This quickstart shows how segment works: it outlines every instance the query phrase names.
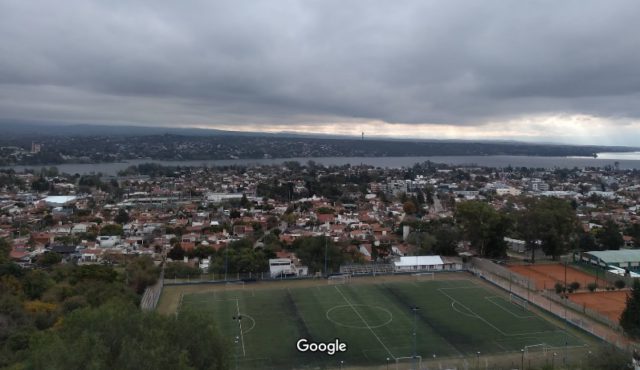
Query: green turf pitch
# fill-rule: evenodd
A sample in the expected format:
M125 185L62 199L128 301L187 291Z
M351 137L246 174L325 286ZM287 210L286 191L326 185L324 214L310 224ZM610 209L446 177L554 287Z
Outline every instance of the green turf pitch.
M357 284L331 285L301 288L253 290L249 284L243 289L184 295L181 310L198 310L211 315L223 333L231 338L239 337L235 348L240 368L294 368L334 366L342 361L350 365L385 365L385 360L411 356L413 349L414 314L408 307L416 305L420 307L415 316L417 331L417 353L425 358L435 354L440 357L472 356L479 351L484 354L518 352L523 346L544 343L551 346L576 346L585 344L581 339L531 312L510 302L507 295L498 293L470 280L433 281L374 284ZM348 344L348 351L331 356L325 354L299 353L294 343L301 337L317 342L328 342L337 338ZM239 322L232 319L239 313L243 319Z

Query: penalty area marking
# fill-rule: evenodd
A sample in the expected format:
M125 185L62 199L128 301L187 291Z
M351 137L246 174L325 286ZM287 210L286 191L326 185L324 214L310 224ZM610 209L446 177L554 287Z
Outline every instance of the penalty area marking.
M486 299L503 310L509 313L515 317L520 319L533 318L536 316L534 315L518 315L512 312L508 309L502 306L493 300L494 299L498 299L502 300L506 303L508 302L501 297L497 296L489 296L484 298ZM514 304L512 303L508 303L512 305Z
M354 304L350 305L341 305L335 306L327 310L325 315L328 320L336 325L356 329L374 329L382 327L387 325L393 321L393 315L390 311L385 308L377 306L366 305L362 304ZM388 318L385 322L377 325L369 325L363 320L361 320L365 326L361 326L341 323L337 320L332 318L331 314L333 311L345 308L353 309L353 307L369 307L383 312L387 314Z
M241 313L240 315L244 320L244 318L248 318L251 322L251 326L247 329L243 330L243 332L242 333L246 335L248 333L255 328L256 324L255 319L252 317L250 315Z

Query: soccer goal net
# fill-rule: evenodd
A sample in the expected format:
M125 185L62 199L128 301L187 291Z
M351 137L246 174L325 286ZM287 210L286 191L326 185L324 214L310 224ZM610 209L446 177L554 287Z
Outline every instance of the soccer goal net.
M413 274L417 281L421 281L434 280L435 276L435 273L431 272L425 272L423 273L417 273Z
M529 345L524 347L524 354L525 358L538 358L545 357L547 353L548 347L548 345L544 343L539 343L541 344Z
M408 357L399 357L395 359L396 363L395 369L398 370L421 369L422 369L422 356L415 356L415 358L410 356Z
M523 309L528 309L528 302L524 299L516 295L512 294L510 294L510 302L521 307Z
M337 275L329 276L327 280L328 284L330 285L334 285L345 284L349 282L350 282L351 276L347 274L342 274L344 275Z

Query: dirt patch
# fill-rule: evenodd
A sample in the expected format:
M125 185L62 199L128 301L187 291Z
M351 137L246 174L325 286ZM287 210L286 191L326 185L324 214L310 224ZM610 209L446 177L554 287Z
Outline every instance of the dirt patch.
M600 291L596 292L586 292L574 293L569 295L570 300L581 305L586 308L596 311L608 317L615 322L618 322L621 314L625 308L628 291Z
M536 290L554 289L555 284L559 282L564 284L565 280L568 285L577 281L582 289L586 288L589 283L596 283L600 286L607 286L610 284L604 280L571 267L560 264L540 264L538 265L513 265L507 267L512 271L529 278L534 281Z

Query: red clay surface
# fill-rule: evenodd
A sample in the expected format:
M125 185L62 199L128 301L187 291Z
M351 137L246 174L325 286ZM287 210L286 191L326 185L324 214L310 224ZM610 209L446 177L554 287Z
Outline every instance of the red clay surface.
M508 266L509 269L532 280L535 284L535 290L554 289L556 282L565 283L565 265L561 264L540 264L538 265L514 265ZM582 290L590 283L596 282L596 277L583 272L568 266L566 268L566 281L568 285L574 282L578 282ZM597 284L602 287L608 285L604 280L598 279Z
M598 292L583 292L570 294L569 299L587 308L598 312L608 317L615 322L618 322L620 316L626 305L626 300L628 291L600 291Z

